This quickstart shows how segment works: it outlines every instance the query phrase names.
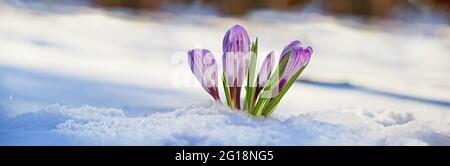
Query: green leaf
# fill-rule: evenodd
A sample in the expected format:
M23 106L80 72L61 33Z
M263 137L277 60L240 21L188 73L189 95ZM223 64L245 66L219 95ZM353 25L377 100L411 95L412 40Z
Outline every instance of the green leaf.
M258 116L256 117L261 116L261 114L263 111L264 105L271 99L267 98L259 98L257 104L256 104L252 113L252 115L256 116Z
M284 72L284 70L282 69L286 64L291 55L291 52L293 51L289 51L286 56L282 59L281 63L280 63L275 71L269 79L269 80L266 84L265 89L272 91L274 87L275 88L278 85L280 78Z
M222 77L224 90L226 99L227 100L227 104L230 108L231 106L231 101L230 94L228 89L227 82L225 75L225 73L223 73Z
M307 64L304 66L289 80L288 81L277 96L272 100L270 102L263 110L265 111L262 114L262 115L267 117L270 116L277 106L279 102L280 102L282 98L288 90L297 79L303 71L306 68Z
M245 100L245 108L249 111L247 112L251 112L252 108L253 101L254 97L254 78L256 74L256 64L257 60L258 42L258 38L256 38L251 47L251 56L247 77L246 97Z
M267 100L261 100L269 98L264 96L271 96L273 91L274 87L277 87L280 78L283 71L282 70L283 67L287 62L290 56L292 51L289 51L285 57L282 60L277 67L277 68L271 76L262 91L261 94L258 99L257 103L253 112L253 115L261 115L265 107L266 109Z

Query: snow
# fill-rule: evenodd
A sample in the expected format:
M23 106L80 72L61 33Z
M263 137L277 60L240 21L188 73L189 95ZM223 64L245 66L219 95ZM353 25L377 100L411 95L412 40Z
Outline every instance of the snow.
M351 20L340 19L314 14L288 14L268 12L256 12L244 18L232 18L207 15L177 15L166 13L153 13L136 17L98 9L82 8L66 13L45 13L14 8L0 3L0 125L0 145L446 145L450 145L450 33L450 27L446 24L405 23L393 26L367 25ZM186 61L186 50L195 47L209 48L220 59L221 40L225 31L235 23L244 24L252 38L259 37L261 51L264 55L272 50L279 53L283 47L291 41L297 39L314 48L314 55L301 80L288 92L270 119L253 118L242 112L231 111L219 103L213 103L207 93L203 91L188 69Z
M450 131L447 124L417 122L409 113L401 113L395 114L382 111L375 114L362 114L352 113L355 109L347 110L333 110L305 115L295 116L285 120L272 119L255 119L242 112L232 112L221 104L211 102L194 104L168 112L156 112L146 116L129 117L123 109L94 107L86 105L74 107L69 107L58 104L49 105L39 109L40 111L22 114L3 122L2 131L2 143L6 144L75 145L449 145L450 137ZM6 139L14 136L14 140ZM348 121L349 117L353 121Z

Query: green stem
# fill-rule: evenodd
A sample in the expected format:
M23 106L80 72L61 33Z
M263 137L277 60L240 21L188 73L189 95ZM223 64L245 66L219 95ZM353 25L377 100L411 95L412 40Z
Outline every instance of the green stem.
M249 67L247 75L247 85L246 89L245 106L245 110L246 108L248 112L252 112L252 105L254 98L254 86L253 88L254 83L254 79L256 71L257 54L258 50L258 37L257 39L256 37L255 42L252 43L251 47L251 51Z
M264 111L262 115L267 117L270 116L277 106L279 102L280 102L282 98L297 79L306 67L308 65L304 65L292 78L291 77L285 85L281 90L280 93L267 104L266 108L263 109Z
M225 94L226 102L227 100L227 105L230 107L232 107L231 103L230 94L227 84L227 79L226 81L225 73L223 73L222 77L224 90Z
M282 72L283 65L284 67L291 54L291 51L287 53L287 54L282 60L280 64L278 65L276 69L272 75L269 79L260 95L259 96L257 103L255 106L253 113L253 115L257 116L262 114L263 111L266 107L266 105L269 101L271 97L274 87L277 87L279 80L280 77L283 71Z

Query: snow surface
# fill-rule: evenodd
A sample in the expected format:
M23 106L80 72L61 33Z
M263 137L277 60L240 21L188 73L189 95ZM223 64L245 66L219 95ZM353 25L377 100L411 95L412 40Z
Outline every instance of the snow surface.
M293 14L266 12L258 12L243 18L218 17L209 15L177 15L166 13L152 13L137 17L94 9L84 8L66 13L52 13L23 10L0 4L0 145L446 145L450 144L450 27L446 24L405 23L368 26L349 19L339 19L313 14ZM186 50L195 47L209 48L216 57L220 58L222 34L235 23L244 24L252 38L259 36L262 55L272 50L279 53L284 46L295 38L314 48L314 54L310 64L302 77L285 96L271 119L255 119L242 112L231 111L219 103L213 103L207 93L203 91L188 69L186 61Z
M448 145L450 130L440 130L446 128L449 124L429 123L417 121L407 113L387 113L383 111L357 114L360 110L343 110L339 109L305 115L295 116L285 120L271 119L255 119L241 112L232 112L219 103L198 103L170 112L158 112L145 116L129 116L123 109L94 107L86 105L74 107L69 107L58 104L49 105L41 108L36 112L22 114L2 122L2 144L41 145L52 145L56 144L69 145ZM351 118L351 122L347 121Z

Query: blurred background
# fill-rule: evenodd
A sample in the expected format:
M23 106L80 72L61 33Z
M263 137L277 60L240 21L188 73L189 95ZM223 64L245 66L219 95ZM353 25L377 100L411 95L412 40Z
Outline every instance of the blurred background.
M424 14L439 13L448 18L448 12L450 8L450 2L446 0L384 0L380 1L374 0L317 0L252 0L245 1L237 0L131 0L93 0L92 2L96 7L117 8L126 8L137 11L174 11L174 6L181 8L184 6L195 6L212 8L222 15L231 15L236 16L248 14L256 10L270 10L288 12L293 12L308 8L314 8L328 15L347 16L352 15L367 18L391 18L402 12L419 15Z
M134 12L157 11L182 12L207 13L208 10L222 16L242 16L258 10L268 10L284 12L297 12L303 10L315 12L320 12L327 15L336 16L354 16L369 19L377 18L388 19L406 19L405 16L413 16L421 18L425 15L432 16L441 16L442 22L448 22L448 12L450 9L450 2L446 0L384 0L380 1L374 0L285 0L247 0L243 1L239 0L77 0L73 1L65 0L19 0L6 0L15 5L35 5L48 7L50 8L56 5L86 5L97 8L120 9L126 9ZM197 7L198 11L186 10L187 7Z
M126 118L145 117L156 113L169 112L197 102L209 102L210 98L187 68L186 51L193 48L206 48L212 51L217 59L221 59L221 45L224 33L233 25L240 24L246 28L252 40L258 37L260 44L260 58L273 50L278 57L282 49L293 40L300 40L304 46L311 46L314 52L311 62L298 81L285 96L274 116L280 120L294 116L331 110L346 118L345 113L351 112L386 126L399 125L412 121L425 121L450 123L450 1L446 0L135 0L0 0L0 124L0 144L53 144L47 140L61 141L46 133L73 116L57 110L88 105L95 110L107 107L120 109ZM450 136L446 135L429 144L447 144ZM46 131L38 134L39 140L30 139L27 135L36 135L35 129ZM87 131L78 131L74 129L74 133L84 139ZM92 119L83 117L74 119L81 124ZM148 137L144 137L139 141L148 143ZM438 131L449 131L448 125ZM111 130L118 129L122 126L113 126Z

